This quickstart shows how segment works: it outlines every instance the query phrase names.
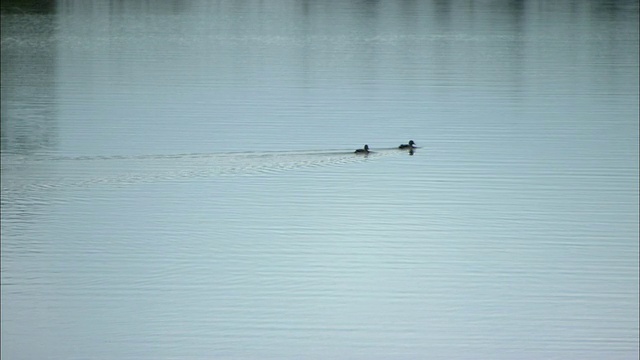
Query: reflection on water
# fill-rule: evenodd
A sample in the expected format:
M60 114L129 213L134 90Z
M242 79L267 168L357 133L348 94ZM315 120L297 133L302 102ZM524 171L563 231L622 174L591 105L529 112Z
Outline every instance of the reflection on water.
M625 359L638 357L638 1L532 2L502 1L472 5L464 1L261 2L257 1L59 1L47 6L2 1L1 251L2 357L67 359L262 358L438 358ZM410 138L420 144L418 150L398 150ZM367 143L374 152L361 156L353 151Z
M53 149L56 145L56 101L54 84L55 52L53 40L55 29L54 16L48 15L30 17L23 15L5 15L4 11L5 7L14 8L3 2L3 11L1 27L2 38L1 67L2 89L0 93L2 103L1 112L1 149L3 153L12 152L28 154Z

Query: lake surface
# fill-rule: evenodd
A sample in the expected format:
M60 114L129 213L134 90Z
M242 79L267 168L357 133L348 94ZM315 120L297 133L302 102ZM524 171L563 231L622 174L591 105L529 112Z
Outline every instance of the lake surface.
M639 355L638 142L638 1L480 2L454 1L68 1L33 10L2 5L1 131L1 359L637 359ZM412 139L420 146L411 154L395 147ZM366 143L374 150L367 157L352 153Z

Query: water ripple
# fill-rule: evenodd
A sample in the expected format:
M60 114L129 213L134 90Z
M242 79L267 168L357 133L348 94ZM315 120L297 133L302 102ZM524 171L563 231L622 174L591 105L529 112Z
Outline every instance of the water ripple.
M110 156L26 156L3 155L2 164L2 194L7 195L16 192L88 187L98 185L125 185L166 181L181 181L223 176L246 176L266 174L275 174L286 171L344 165L374 160L384 157L407 154L396 149L381 149L364 156L355 154L351 151L338 150L268 152L164 154L158 154L127 156L116 155Z

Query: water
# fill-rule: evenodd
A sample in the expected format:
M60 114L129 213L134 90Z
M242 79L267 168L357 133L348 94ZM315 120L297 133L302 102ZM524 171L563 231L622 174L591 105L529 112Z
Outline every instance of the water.
M2 282L2 359L101 359L342 359L432 358L437 359L638 359L638 2L630 1L469 3L456 1L397 2L393 1L329 2L282 1L154 2L62 1L36 12L2 5ZM394 148L412 138L421 147L412 154ZM367 156L352 154L366 143L375 151Z

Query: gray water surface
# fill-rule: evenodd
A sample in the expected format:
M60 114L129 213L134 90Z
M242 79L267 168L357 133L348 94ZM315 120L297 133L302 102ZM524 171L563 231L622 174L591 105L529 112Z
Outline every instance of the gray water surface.
M2 5L1 329L2 359L637 359L639 342L638 185L638 1L533 2L399 1L189 1L126 2L65 0L36 13ZM395 147L412 139L420 146L412 155ZM366 157L352 153L366 143L375 151Z

